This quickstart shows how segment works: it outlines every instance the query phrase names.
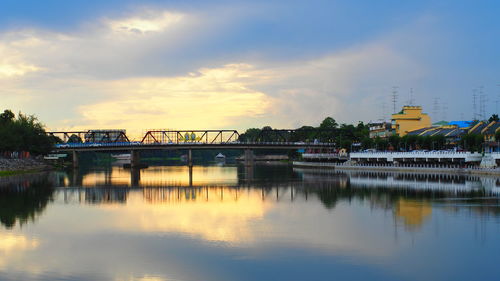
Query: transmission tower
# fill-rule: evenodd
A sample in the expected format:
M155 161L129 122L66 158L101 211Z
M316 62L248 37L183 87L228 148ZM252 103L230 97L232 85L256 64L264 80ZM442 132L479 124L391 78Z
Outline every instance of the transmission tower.
M391 96L393 105L393 113L396 113L396 105L398 98L398 88L397 86L393 86L392 88L392 92Z
M473 89L473 93L472 96L473 100L472 102L473 110L473 114L472 118L473 120L477 120L477 89Z
M500 84L497 84L497 85L499 88L499 92L496 97L495 106L495 110L494 114L499 114L499 108L498 108L500 97Z
M434 98L433 105L433 117L437 119L438 119L440 111L439 98Z
M441 107L442 119L444 121L448 120L447 119L447 109L448 111L447 103L443 102Z
M408 105L411 105L409 106L413 105L414 101L413 92L413 88L410 88L409 94Z
M386 103L384 100L381 105L381 121L382 119L385 123L386 119Z
M486 109L487 97L484 93L483 90L483 86L480 86L479 89L479 106L480 116L481 120L485 120L487 118L486 113Z

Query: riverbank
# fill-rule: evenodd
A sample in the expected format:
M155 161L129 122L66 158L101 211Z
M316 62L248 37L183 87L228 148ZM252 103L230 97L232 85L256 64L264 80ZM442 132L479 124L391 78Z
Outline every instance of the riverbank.
M10 159L0 158L0 176L7 176L26 173L37 172L49 170L53 167L40 160L32 158L22 159Z
M378 171L401 172L409 172L432 173L450 173L454 174L475 175L489 175L500 176L500 169L476 168L457 168L437 167L413 166L402 166L380 165L345 165L336 163L318 162L306 162L294 161L292 165L299 167L326 168L330 168L340 170L362 170L364 171L369 170Z

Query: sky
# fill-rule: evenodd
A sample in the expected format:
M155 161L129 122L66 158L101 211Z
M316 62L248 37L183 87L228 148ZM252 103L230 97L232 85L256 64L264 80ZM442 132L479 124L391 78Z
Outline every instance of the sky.
M317 125L329 115L341 123L352 123L389 118L394 106L391 97L393 89L397 90L396 112L405 104L422 105L433 121L470 119L481 112L487 117L498 111L500 96L500 2L491 0L477 1L446 0L440 1L339 1L333 0L285 1L186 1L92 1L22 1L0 0L0 108L35 115L51 130L100 129L125 129L138 136L148 129L232 129L243 130L250 127L296 128L303 125ZM473 104L474 90L477 94L475 111Z

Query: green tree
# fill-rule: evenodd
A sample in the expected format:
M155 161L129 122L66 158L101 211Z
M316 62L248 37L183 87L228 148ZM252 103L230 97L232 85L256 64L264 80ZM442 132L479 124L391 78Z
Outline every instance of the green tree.
M498 122L499 121L499 117L498 114L492 114L492 115L489 119L488 121L490 122L494 121Z
M0 114L0 151L28 151L34 154L46 154L51 150L54 144L54 138L47 136L45 132L43 124L40 123L34 115L26 115L19 113L16 119L10 110L5 110L3 114Z
M374 143L372 139L368 137L366 137L362 139L361 144L362 149L369 149L373 148Z
M338 123L331 117L326 117L321 123L319 127L321 129L336 129L338 127Z
M82 139L77 135L76 134L72 134L69 138L67 142L70 143L83 143Z
M4 110L4 112L0 114L0 122L1 124L5 124L13 121L14 117L15 117L14 113L10 110L6 109L8 110Z

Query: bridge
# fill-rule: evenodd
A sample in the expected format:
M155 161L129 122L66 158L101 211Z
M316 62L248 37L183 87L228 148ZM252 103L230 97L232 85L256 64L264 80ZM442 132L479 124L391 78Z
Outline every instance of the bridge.
M254 160L253 151L260 149L270 149L285 150L315 148L333 148L336 144L332 142L321 142L316 139L312 141L293 141L297 135L306 132L313 136L326 130L277 130L269 129L261 131L254 139L247 138L243 139L237 130L153 130L147 131L140 141L130 141L125 130L99 130L77 131L62 131L46 132L50 136L57 137L59 142L54 148L53 152L72 152L74 168L78 166L78 152L117 152L129 151L131 155L131 167L140 167L140 151L151 150L188 150L188 165L192 167L192 150L225 149L236 149L244 151L245 165L251 165Z

